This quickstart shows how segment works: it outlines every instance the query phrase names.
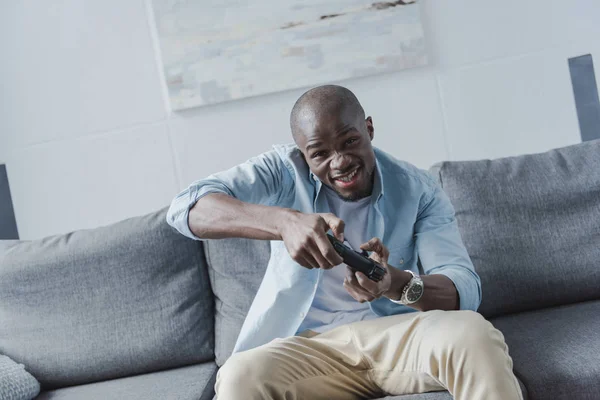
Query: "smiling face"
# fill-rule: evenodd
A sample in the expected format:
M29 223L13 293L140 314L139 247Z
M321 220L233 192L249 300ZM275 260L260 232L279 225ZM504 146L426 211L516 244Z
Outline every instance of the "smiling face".
M292 125L295 140L303 155L310 169L323 183L331 188L347 201L355 201L370 195L372 191L375 166L375 157L371 142L375 133L371 117L365 119L364 112L356 99L356 103L334 99L329 103L326 98L315 105L310 105L302 109Z

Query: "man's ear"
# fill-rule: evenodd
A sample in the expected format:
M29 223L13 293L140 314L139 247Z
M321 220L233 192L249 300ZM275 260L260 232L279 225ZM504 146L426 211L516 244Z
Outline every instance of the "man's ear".
M371 140L372 141L374 137L374 128L372 118L373 117L369 116L365 120L368 133Z

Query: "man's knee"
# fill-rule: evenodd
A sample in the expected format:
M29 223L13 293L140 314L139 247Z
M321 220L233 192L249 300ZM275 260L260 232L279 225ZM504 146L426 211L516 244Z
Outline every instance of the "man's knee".
M467 310L456 311L440 313L440 318L437 322L439 331L452 346L456 348L484 348L498 344L498 339L503 339L501 333L495 329L491 323L478 313Z
M259 374L261 369L269 365L267 364L254 361L253 358L259 352L250 350L246 352L238 353L232 355L221 368L218 372L217 379L217 384L221 386L230 387L245 387L254 383L256 383L255 375Z
M232 355L218 372L216 386L217 390L217 394L226 393L242 393L249 399L262 397L266 382L272 380L276 376L277 364L272 356L271 352L264 348L258 348Z

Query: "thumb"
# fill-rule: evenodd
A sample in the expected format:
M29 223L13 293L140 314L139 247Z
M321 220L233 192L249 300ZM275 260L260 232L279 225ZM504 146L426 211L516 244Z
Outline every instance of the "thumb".
M376 252L380 250L381 241L376 237L371 239L367 242L359 246L363 250Z
M382 260L388 261L389 256L389 250L384 246L382 242L379 238L375 237L360 246L361 250L371 251L375 254Z
M326 223L332 231L335 237L339 240L343 242L344 240L344 231L345 225L344 221L339 218L333 214L329 213L324 214L320 214Z

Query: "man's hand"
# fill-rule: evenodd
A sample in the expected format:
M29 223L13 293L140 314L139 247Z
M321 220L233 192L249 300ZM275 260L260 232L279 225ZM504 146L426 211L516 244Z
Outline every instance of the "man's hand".
M379 238L374 238L360 246L361 250L371 251L370 258L377 262L386 269L386 273L381 281L377 282L370 280L366 275L359 271L355 272L349 267L347 267L346 276L343 285L352 297L361 303L369 302L380 297L389 290L391 283L391 278L390 269L387 263L389 256L389 251L383 244Z
M405 271L398 271L388 265L389 251L383 244L379 238L374 238L359 247L363 250L372 251L371 258L385 268L387 272L381 281L375 282L369 279L366 275L361 272L354 272L351 268L347 268L344 286L353 298L362 303L368 300L368 302L384 296L397 300L397 295L393 283L399 284L402 288L411 278L398 275L402 273L408 275Z
M343 242L344 222L333 214L329 213L311 214L307 214L296 211L290 211L279 223L279 231L281 236L292 259L301 265L309 269L316 268L329 269L344 262L334 249L326 235L327 231L331 229L336 237Z

